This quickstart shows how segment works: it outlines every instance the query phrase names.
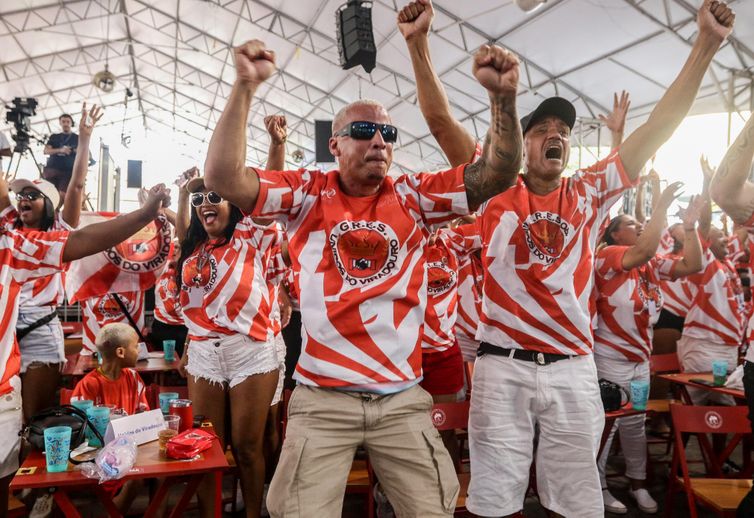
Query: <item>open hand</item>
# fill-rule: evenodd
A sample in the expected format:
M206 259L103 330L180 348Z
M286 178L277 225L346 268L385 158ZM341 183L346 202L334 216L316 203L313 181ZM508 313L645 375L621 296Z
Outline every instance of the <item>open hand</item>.
M613 111L606 115L599 114L599 118L612 133L623 133L624 130L627 113L630 107L629 95L624 89L619 98L616 92L614 95L614 102Z
M81 116L79 124L79 136L91 136L94 127L104 114L101 108L95 104L92 106L91 110L87 110L86 102L82 102L82 107Z
M148 192L147 197L142 207L145 212L150 215L152 219L157 217L161 209L169 206L170 202L170 190L162 183L151 188Z

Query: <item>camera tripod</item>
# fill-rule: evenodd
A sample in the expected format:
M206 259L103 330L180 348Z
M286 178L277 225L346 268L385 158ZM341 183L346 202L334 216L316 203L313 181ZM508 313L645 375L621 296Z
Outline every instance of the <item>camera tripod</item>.
M42 173L43 169L40 163L37 161L32 149L27 145L29 144L23 145L17 143L12 152L7 169L7 175L9 179L15 179L20 165L21 159L25 156L27 151L30 155L36 167L40 177L42 177ZM14 162L14 158L16 158L15 165L15 169L13 169Z

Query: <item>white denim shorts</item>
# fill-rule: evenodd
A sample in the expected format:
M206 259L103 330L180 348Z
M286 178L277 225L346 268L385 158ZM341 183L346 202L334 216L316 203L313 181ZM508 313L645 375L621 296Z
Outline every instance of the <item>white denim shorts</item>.
M240 383L250 376L274 371L279 369L279 363L275 346L272 342L259 342L245 335L235 334L219 338L215 338L199 341L193 339L189 342L187 372L197 378L226 385L231 388Z
M281 332L272 340L275 346L277 357L279 364L279 371L278 382L271 406L278 404L281 400L284 387L286 363L285 365L286 346Z
M18 435L22 427L22 415L21 382L19 376L13 376L10 380L10 384L12 388L11 392L0 396L0 436L5 438L0 444L0 478L5 477L17 471L19 466L20 438Z
M41 363L46 365L64 363L66 360L65 356L64 335L59 318L55 317L49 322L31 331L18 342L21 355L21 373L25 373L29 366L33 363ZM57 310L54 306L44 306L40 307L20 307L17 323L17 329L24 329L40 319Z

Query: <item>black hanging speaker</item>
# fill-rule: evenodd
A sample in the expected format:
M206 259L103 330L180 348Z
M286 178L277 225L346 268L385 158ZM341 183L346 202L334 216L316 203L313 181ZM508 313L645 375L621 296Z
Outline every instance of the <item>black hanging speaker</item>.
M347 4L340 7L336 13L337 41L338 39L341 66L346 69L361 65L368 74L372 71L376 63L376 48L373 35L371 15L371 1L349 0Z
M335 163L335 157L330 153L329 146L329 139L332 134L332 121L320 120L315 120L315 161L318 163Z
M127 173L127 188L142 188L142 160L128 160Z

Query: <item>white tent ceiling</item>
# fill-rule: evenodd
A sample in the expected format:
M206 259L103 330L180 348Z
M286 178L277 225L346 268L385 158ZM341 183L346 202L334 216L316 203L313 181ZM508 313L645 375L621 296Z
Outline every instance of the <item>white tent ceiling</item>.
M346 0L211 0L1 0L0 5L0 99L8 104L16 96L39 98L39 108L32 127L42 135L57 131L57 118L61 112L77 113L82 99L109 106L108 123L126 127L125 132L164 127L174 130L174 138L204 149L234 80L231 47L251 38L261 39L276 52L280 71L260 89L250 117L249 162L265 163L268 140L262 120L266 114L283 113L288 117L290 152L297 147L305 152L305 166L314 160L314 119L329 119L346 103L363 96L385 103L401 133L394 164L396 170L415 171L443 166L444 161L416 106L415 87L404 41L395 26L396 13L405 0L376 0L373 5L373 26L378 50L377 67L368 75L361 68L345 71L340 68L335 34L335 11ZM582 120L581 131L591 144L597 142L596 117L611 108L613 91L628 90L633 98L629 126L642 121L679 71L696 35L695 10L702 0L549 0L543 8L527 15L510 0L438 0L431 42L434 63L447 89L454 113L477 138L485 134L489 120L486 94L471 74L471 55L482 43L495 42L515 51L523 60L519 106L522 115L546 97L557 94L573 101ZM716 56L693 111L698 113L751 110L754 79L754 0L739 0L729 2L738 13L734 35ZM92 86L92 76L107 65L118 81L113 92L106 94ZM124 107L126 87L135 93Z

